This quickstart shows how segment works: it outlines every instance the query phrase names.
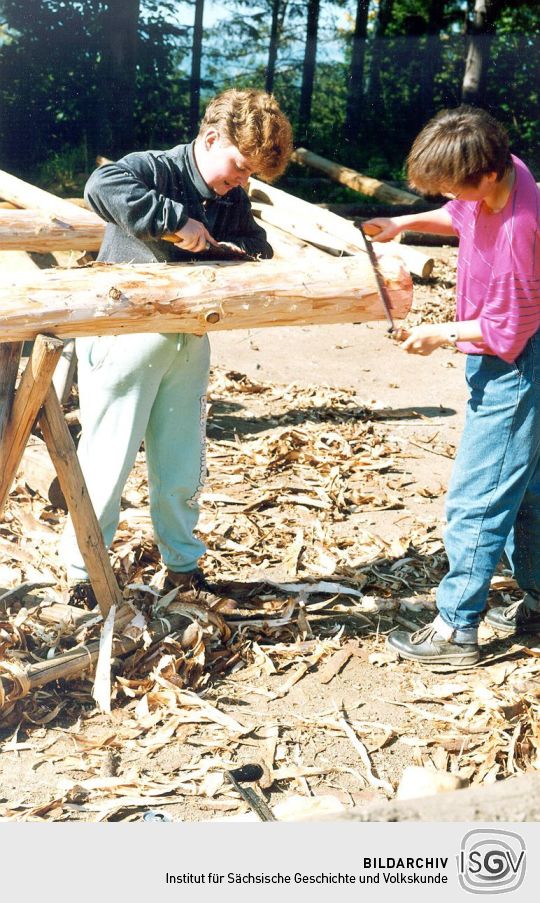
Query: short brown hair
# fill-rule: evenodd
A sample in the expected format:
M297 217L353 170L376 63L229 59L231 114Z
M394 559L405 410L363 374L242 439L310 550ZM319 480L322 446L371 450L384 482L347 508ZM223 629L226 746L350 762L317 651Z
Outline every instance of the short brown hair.
M427 194L437 194L441 186L463 186L476 187L486 173L495 172L499 181L511 163L508 136L503 126L484 110L463 105L454 109L447 109L440 112L424 127L415 140L407 159L407 172L410 185Z
M292 138L292 129L289 121L272 95L253 89L242 90L230 89L216 97L209 103L200 126L199 136L203 134L208 128L213 127L220 131L225 139L237 147L241 154L251 161L255 172L266 180L271 181L281 175L287 166L293 149Z

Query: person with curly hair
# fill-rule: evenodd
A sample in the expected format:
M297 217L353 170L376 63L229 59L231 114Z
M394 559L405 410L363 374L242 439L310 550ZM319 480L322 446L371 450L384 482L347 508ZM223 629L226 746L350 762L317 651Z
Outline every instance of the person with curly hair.
M206 583L197 565L206 548L195 532L199 511L198 500L206 473L205 450L206 393L209 373L209 342L206 334L145 334L77 338L78 378L82 431L78 455L107 548L112 542L119 520L122 491L144 438L146 453L151 516L157 544L167 571L167 584L182 589L205 589ZM292 127L273 96L260 91L230 89L210 101L195 141L169 149L130 153L121 160L101 166L90 177L84 193L90 207L108 223L97 260L115 263L175 262L206 259L211 260L218 250L270 259L273 253L263 229L255 222L245 189L252 173L270 181L284 172L292 151ZM61 544L73 598L93 600L88 577L70 520Z

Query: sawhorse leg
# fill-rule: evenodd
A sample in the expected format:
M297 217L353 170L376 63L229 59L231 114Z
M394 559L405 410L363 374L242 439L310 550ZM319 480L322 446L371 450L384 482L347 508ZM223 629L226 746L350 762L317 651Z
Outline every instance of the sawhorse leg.
M0 344L0 448L2 447L3 439L6 427L10 419L15 391L18 368L22 347L22 342Z
M0 514L3 509L9 492L19 466L34 423L50 386L55 367L63 349L63 342L55 338L38 335L16 392L14 391L16 374L13 374L12 405L3 407L6 412L5 423L0 442Z
M64 347L63 342L55 338L38 336L14 399L0 445L0 513L2 511L36 418L39 413L39 423L71 515L78 544L102 615L106 617L112 604L119 605L122 601L122 595L112 569L97 518L90 500L73 441L63 415L60 404L52 386L52 379L55 367Z

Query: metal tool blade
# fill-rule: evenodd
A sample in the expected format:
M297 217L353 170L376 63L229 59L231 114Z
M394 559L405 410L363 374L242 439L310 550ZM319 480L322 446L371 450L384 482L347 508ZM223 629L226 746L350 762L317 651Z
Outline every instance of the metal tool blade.
M391 311L391 303L388 291L386 285L380 272L378 261L372 246L371 242L367 239L366 234L361 224L358 227L363 238L367 253L376 279L379 295L385 311L386 318L389 324L388 332L391 333L395 331L395 326Z
M236 780L235 773L239 777L240 768L233 771L225 771L225 774L229 781L248 805L257 815L261 821L276 821L276 818L266 802L254 789L244 787ZM247 780L253 780L248 775Z
M258 258L240 249L235 249L226 243L219 243L213 246L208 240L204 249L197 254L197 259L212 260L225 260L230 261L235 260L254 261ZM161 239L178 246L179 250L183 250L181 241L176 235L163 235Z

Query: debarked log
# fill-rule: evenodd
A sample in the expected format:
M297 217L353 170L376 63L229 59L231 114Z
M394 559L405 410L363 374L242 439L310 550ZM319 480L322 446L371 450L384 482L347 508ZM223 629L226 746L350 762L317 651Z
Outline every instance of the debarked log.
M441 822L537 822L540 818L540 774L532 770L487 786L482 785L417 799L405 800L377 801L362 807L357 807L338 817L350 821L375 822L402 822L406 821Z
M382 202L393 204L406 204L411 207L416 207L422 205L423 201L420 197L404 190L396 188L384 182L365 175L343 165L322 157L304 148L298 148L292 155L293 162L299 163L323 173L335 181L345 185L361 194L375 197Z
M76 212L70 202L20 179L0 169L0 197L20 208L40 210L69 223ZM79 212L79 221L85 221L89 223L99 221L99 217L93 212L82 209Z
M58 680L80 677L93 669L98 660L100 641L96 640L58 655L52 659L27 665L19 661L0 660L0 711L26 696L33 690ZM180 614L171 613L148 624L148 631L152 638L152 643L157 643L176 631L185 629L186 619ZM113 641L112 653L114 657L128 654L143 644L142 634L136 638L125 636L114 636Z
M309 223L310 232L320 232L320 238L324 239L324 233L341 243L346 242L349 253L365 253L365 246L361 234L352 222L327 210L287 193L282 190L251 177L248 187L248 192L252 202L261 202L275 209L272 216L268 208L264 208L268 219L285 230L296 229L295 223L291 223L292 217L299 218L299 222ZM401 258L406 268L412 273L423 278L430 277L434 264L433 259L411 248L403 248L398 242L387 243L384 252Z
M99 249L105 231L105 223L97 217L89 218L87 212L73 205L69 205L73 212L68 221L55 215L33 210L12 210L0 209L0 250L6 251L22 249L31 252L46 252L61 249L94 251Z
M152 332L182 332L199 334L219 330L356 322L382 320L385 315L368 255L356 257L324 260L318 268L313 262L265 261L244 263L115 265L99 263L82 269L41 271L0 275L0 336L10 342L31 339L43 332L61 337ZM382 254L379 259L381 272L388 289L393 316L401 319L409 311L412 300L412 279L399 259Z

